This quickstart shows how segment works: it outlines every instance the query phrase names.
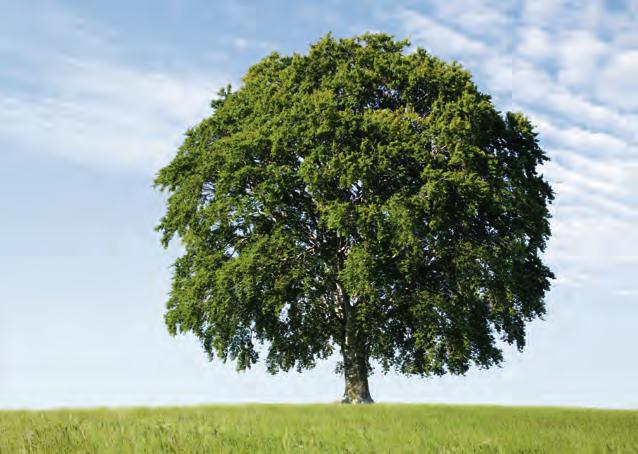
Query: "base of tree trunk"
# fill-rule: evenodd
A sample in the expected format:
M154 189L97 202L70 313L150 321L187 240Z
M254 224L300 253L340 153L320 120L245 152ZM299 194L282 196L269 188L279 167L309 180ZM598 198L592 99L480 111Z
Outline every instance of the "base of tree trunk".
M371 396L368 381L369 368L367 356L361 342L355 342L351 340L355 338L352 336L345 338L352 343L346 345L346 348L342 350L343 354L343 367L345 383L345 387L341 403L346 404L370 404L374 402Z
M368 383L367 368L365 363L361 361L358 365L360 367L346 367L345 376L345 388L342 400L341 401L342 404L370 404L374 402L371 396Z
M371 397L367 396L369 397L357 397L355 398L345 397L339 402L342 404L370 404L374 403L374 401Z

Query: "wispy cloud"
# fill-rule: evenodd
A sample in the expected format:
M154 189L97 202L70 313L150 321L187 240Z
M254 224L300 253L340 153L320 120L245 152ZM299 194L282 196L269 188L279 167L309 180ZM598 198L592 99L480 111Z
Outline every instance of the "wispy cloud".
M597 98L601 100L607 100L617 107L628 112L634 112L638 111L638 50L625 51L615 55L610 59L605 67L601 72L601 77L597 79L595 87ZM638 19L635 24L638 26Z
M399 12L398 16L411 36L414 41L420 43L427 43L428 49L435 54L462 59L485 55L488 51L488 46L481 41L472 38L450 26L446 25L435 19L411 10L404 9Z
M572 270L565 272L558 272L555 279L554 284L555 285L570 287L581 287L591 281L592 276L588 273L581 271L576 271Z
M57 12L49 27L16 46L3 46L0 55L13 70L0 75L0 139L17 149L50 154L81 164L100 168L151 173L168 160L180 141L182 133L209 112L209 103L219 88L231 80L223 74L204 74L193 71L180 72L148 69L117 58L117 54L104 39L91 33L90 25L78 18ZM68 39L59 40L58 27Z
M207 104L214 94L215 84L191 77L147 72L109 62L72 60L62 65L57 72L48 76L45 92L36 96L19 93L2 93L0 100L0 134L11 142L36 152L51 153L82 164L122 170L152 171L158 168L175 149L185 128L192 125L208 111Z
M632 298L636 299L637 297L638 299L638 288L629 289L625 288L621 288L614 291L614 294L617 296Z
M238 36L232 39L232 43L235 48L239 51L244 51L248 49L254 48L267 51L271 51L275 50L277 46L273 43L269 41L259 40L250 37Z

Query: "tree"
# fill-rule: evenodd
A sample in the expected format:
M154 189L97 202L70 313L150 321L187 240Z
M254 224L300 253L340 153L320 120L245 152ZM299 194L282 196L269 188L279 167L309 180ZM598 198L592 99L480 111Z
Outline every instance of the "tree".
M421 376L465 373L471 365L487 368L501 363L503 343L525 347L525 323L546 313L543 299L553 276L540 257L550 233L548 205L553 199L552 190L537 169L547 159L529 122L521 113L500 114L460 65L439 60L420 48L407 54L408 43L384 34L367 34L349 39L322 38L304 55L283 56L274 52L250 68L237 92L227 86L211 104L214 112L189 131L172 162L160 170L154 184L168 193L167 210L158 227L165 247L176 234L182 240L183 254L176 260L165 320L171 334L193 332L211 357L234 360L239 371L251 367L263 352L269 373L310 368L339 348L342 358L337 370L345 374L344 402L372 402L367 382L374 361L381 370Z

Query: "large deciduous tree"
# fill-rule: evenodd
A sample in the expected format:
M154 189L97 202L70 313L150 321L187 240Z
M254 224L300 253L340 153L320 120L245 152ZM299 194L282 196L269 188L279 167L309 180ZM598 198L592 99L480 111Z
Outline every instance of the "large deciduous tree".
M274 52L250 68L238 90L223 89L212 103L213 113L188 132L173 161L159 171L155 184L168 193L167 210L158 227L165 247L176 234L183 244L183 254L176 260L165 320L171 333L193 332L211 357L234 360L239 371L251 367L263 352L268 371L312 368L318 359L328 358L338 346L342 359L337 370L345 374L344 402L372 402L367 382L373 366L419 376L465 373L472 364L485 368L502 362L501 341L524 348L526 322L545 314L544 296L553 276L540 257L550 233L548 206L554 194L537 169L547 159L528 120L521 113L500 114L461 66L444 62L420 48L406 53L409 43L383 34L367 34L350 39L321 38L305 55L282 56Z

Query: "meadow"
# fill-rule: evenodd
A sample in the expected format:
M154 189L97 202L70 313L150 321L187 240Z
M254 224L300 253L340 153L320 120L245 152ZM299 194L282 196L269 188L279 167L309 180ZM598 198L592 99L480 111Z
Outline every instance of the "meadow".
M550 452L638 452L638 411L529 407L376 404L369 406L314 405L272 405L250 404L183 407L106 409L74 409L39 411L0 411L0 453L41 452L53 453L80 452L89 453L166 452L171 453L194 452L318 452L391 452L436 453L495 452L541 453Z

